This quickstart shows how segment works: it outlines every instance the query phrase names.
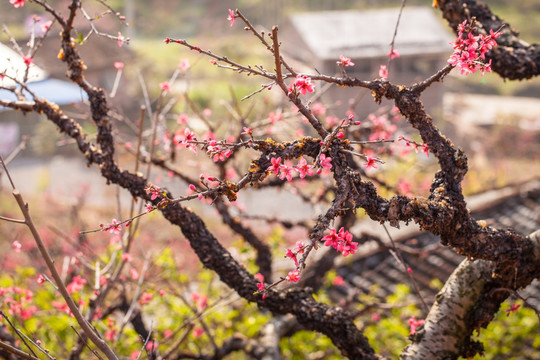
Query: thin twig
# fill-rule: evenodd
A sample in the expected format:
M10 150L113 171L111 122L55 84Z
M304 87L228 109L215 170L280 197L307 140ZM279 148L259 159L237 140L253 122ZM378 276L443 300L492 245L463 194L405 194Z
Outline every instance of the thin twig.
M107 344L91 326L82 315L70 294L67 290L54 264L54 262L47 249L36 227L30 214L28 206L25 202L20 192L16 189L8 171L7 167L3 166L9 177L13 187L12 193L15 198L20 209L24 216L26 225L30 230L38 248L50 271L58 289L64 299L70 310L85 333L100 350L111 360L118 360L117 356ZM4 166L3 160L0 156L0 160Z
M0 348L21 358L28 360L39 360L39 358L24 352L17 348L2 341L0 341Z
M4 312L0 310L0 315L7 321L10 326L15 332L23 342L28 348L32 354L36 357L37 357L37 355L26 341L25 337L21 333L13 324L8 317Z

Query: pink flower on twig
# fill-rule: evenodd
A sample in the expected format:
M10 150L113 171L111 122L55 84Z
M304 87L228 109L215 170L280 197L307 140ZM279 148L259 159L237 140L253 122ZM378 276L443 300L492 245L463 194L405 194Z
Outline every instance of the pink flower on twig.
M342 55L340 55L340 60L338 61L337 62L338 65L346 67L347 66L352 66L356 65L350 60L352 59L345 57Z
M410 335L414 335L416 332L418 327L425 324L425 320L417 320L416 321L415 316L411 316L408 320L408 322L410 326Z
M298 92L305 96L309 91L309 93L314 92L315 84L311 83L311 79L307 76L298 75L294 81L289 87L289 95L290 93L294 93L296 94Z
M23 7L25 3L25 0L10 0L10 3L16 8Z
M294 270L289 272L286 278L287 281L296 283L297 282L300 280L299 270Z
M321 154L319 159L320 165L323 168L330 169L332 168L332 164L331 163L332 159L331 157L327 157L325 154Z
M30 66L30 64L34 62L34 59L29 55L24 55L23 58L23 60L26 66Z
M389 53L386 55L392 59L400 57L400 54L398 50L393 48L394 49L391 49Z
M379 73L379 77L384 80L387 80L388 76L388 70L386 65L380 65Z
M304 179L306 175L312 176L313 174L313 165L308 165L306 160L302 156L295 168L295 170L299 172L300 176L300 178Z
M227 18L230 22L230 23L231 28L234 24L236 16L234 11L230 9L228 9L228 14L229 14Z

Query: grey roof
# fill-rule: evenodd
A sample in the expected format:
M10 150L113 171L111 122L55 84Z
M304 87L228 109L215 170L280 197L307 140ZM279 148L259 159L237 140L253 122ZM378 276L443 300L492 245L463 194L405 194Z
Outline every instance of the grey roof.
M506 228L510 227L526 235L540 228L540 179L536 179L517 186L511 186L498 190L485 192L467 200L473 217L478 220L484 220L490 225L499 228ZM426 302L432 303L438 290L430 286L430 282L435 278L445 282L452 272L465 258L449 248L441 245L439 237L430 233L409 229L400 237L396 231L392 237L395 242L407 247L411 251L400 251L405 262L413 271L415 279ZM370 251L353 255L350 260L338 267L338 272L349 284L363 292L368 293L373 285L378 284L380 287L376 294L383 298L393 293L397 284L410 284L409 276L389 252L376 247ZM540 282L536 280L526 288L519 292L523 297L528 298L528 302L536 308L540 308ZM382 235L380 240L388 244L386 236ZM377 233L385 234L384 230Z
M332 60L341 55L355 59L385 56L390 51L390 46L399 12L399 8L392 9L357 11L329 11L298 14L291 16L291 22L293 26L300 35L312 53L317 57L324 60ZM442 26L434 11L427 7L406 7L403 11L394 47L399 51L401 56L423 54L451 53L452 49L449 43L453 39L448 30Z

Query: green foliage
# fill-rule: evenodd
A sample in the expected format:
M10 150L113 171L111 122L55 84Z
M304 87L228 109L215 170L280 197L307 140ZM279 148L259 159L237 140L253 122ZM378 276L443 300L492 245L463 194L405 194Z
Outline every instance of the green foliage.
M505 312L513 303L507 301L502 306L495 318L489 325L487 329L482 329L476 339L484 344L485 352L484 357L476 356L475 359L484 359L489 360L494 359L540 359L540 334L539 319L534 310L523 307L523 301L518 301L514 303L522 306L514 312ZM520 347L515 345L520 343Z
M282 351L283 358L288 359L306 359L306 354L310 354L314 358L321 358L333 360L337 360L343 358L339 353L330 340L330 339L323 335L309 331L299 331L289 337L281 338L280 344Z
M364 333L377 353L392 358L397 358L404 348L409 342L407 338L410 332L407 321L411 316L417 316L421 313L415 303L411 302L410 289L407 285L401 284L397 284L395 293L386 297L385 302L389 305L393 305L389 312L374 311L370 315L371 318L365 320L367 324L364 329Z

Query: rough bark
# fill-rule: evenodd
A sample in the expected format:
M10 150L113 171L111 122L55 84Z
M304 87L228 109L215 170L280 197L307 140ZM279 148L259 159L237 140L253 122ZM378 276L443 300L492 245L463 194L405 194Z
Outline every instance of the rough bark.
M413 341L399 357L404 360L417 359L444 360L457 359L461 354L469 338L470 330L466 321L468 314L480 298L484 286L491 276L491 266L489 262L480 260L472 262L465 259L452 274L441 291L437 294L435 302L431 308L423 326L413 336Z

